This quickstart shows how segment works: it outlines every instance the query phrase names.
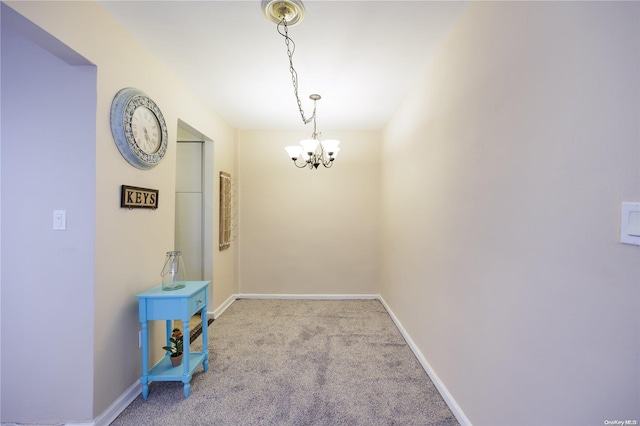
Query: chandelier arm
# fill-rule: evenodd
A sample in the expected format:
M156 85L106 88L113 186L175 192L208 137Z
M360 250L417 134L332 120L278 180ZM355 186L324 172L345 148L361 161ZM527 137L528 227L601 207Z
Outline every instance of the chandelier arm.
M293 64L293 55L295 51L295 43L288 35L288 27L286 19L284 17L277 26L277 32L285 38L285 44L287 48L287 53L289 61L289 69L291 74L294 93L302 120L305 125L315 119L316 114L315 101L314 104L314 109L311 117L307 118L302 107L302 103L298 91L298 76ZM281 25L284 27L284 32L280 29ZM293 44L293 48L289 47Z
M308 164L309 163L305 162L301 165L298 164L297 160L293 160L294 165L298 168L305 168Z
M325 168L329 168L332 167L333 163L333 160L329 157L324 155L324 150L323 152L322 161L321 161L323 165Z

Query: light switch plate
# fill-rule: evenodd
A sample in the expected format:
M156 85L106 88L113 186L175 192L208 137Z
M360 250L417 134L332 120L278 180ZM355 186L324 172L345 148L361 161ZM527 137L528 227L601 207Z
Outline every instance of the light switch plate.
M623 202L622 205L621 230L621 242L623 243L635 245L640 245L640 203Z
M53 213L53 230L66 230L66 210L54 210Z

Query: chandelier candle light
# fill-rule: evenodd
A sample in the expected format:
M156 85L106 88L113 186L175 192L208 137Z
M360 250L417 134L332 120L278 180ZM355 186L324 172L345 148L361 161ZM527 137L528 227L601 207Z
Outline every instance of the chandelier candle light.
M261 5L263 12L268 19L277 24L277 30L285 39L289 61L289 65L294 91L300 114L304 124L313 123L313 132L310 139L300 140L300 146L289 146L284 148L298 169L308 167L312 170L317 169L321 163L326 168L331 167L339 150L338 146L340 141L334 139L321 141L320 139L321 133L317 131L316 122L316 102L322 98L319 94L313 94L309 96L313 103L313 112L311 117L306 118L298 92L298 76L293 64L293 53L295 49L295 44L288 34L288 26L298 24L304 16L305 10L301 0L262 0Z

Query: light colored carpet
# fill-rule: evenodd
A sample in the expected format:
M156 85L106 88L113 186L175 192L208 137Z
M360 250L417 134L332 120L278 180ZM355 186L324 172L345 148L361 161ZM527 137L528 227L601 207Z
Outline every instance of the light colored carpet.
M237 300L208 327L210 356L209 371L197 370L191 382L191 396L184 399L182 382L152 382L148 401L138 397L111 425L119 425L334 425L458 425L457 421L409 348L381 303L374 300ZM193 350L201 349L202 341L200 336L192 345Z

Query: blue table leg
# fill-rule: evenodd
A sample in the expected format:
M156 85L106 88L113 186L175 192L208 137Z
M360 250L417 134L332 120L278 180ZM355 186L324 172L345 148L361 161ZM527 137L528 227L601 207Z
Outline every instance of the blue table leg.
M208 319L207 315L206 308L201 309L202 329L202 336L204 359L203 366L203 370L205 373L208 369L208 359L209 355L208 346Z
M191 377L189 373L190 365L190 334L189 319L181 321L183 322L183 337L184 341L183 350L183 359L182 363L183 367L183 376L182 380L184 384L184 393L185 397L189 397L190 393L190 383Z
M143 383L142 384L142 393L143 399L147 400L149 393L149 388L147 383L145 382ZM147 379L145 378L141 378L141 382L144 382L142 381Z
M166 320L166 346L172 346L172 344L170 341L170 339L172 335L173 325L173 321L171 320Z
M148 324L145 320L145 322L141 322L141 326L142 366L142 375L140 379L142 386L142 394L144 399L147 399L149 393L148 382Z

